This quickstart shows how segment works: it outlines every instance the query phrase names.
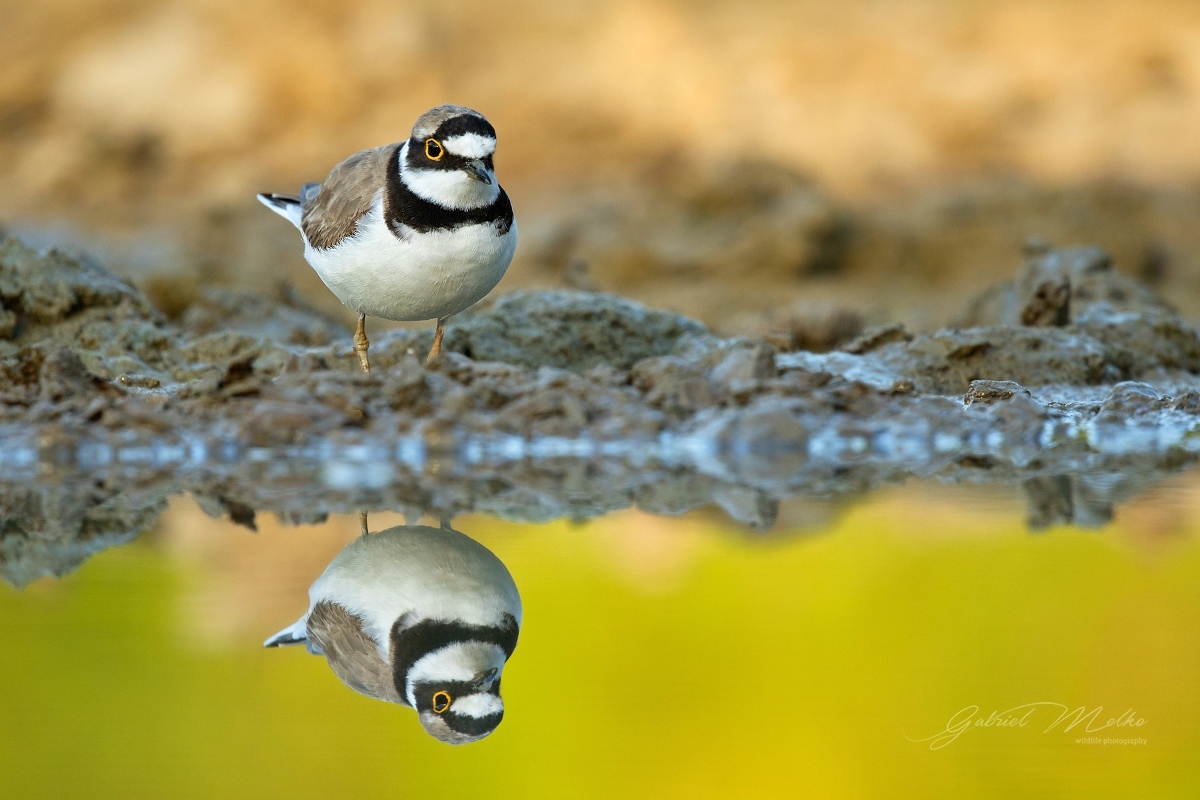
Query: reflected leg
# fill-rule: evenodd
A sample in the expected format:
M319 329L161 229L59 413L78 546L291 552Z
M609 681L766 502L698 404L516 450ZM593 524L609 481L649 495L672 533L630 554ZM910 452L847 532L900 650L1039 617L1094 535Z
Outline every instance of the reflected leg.
M426 362L427 364L431 362L433 358L441 353L444 333L445 318L439 318L437 322L433 343Z

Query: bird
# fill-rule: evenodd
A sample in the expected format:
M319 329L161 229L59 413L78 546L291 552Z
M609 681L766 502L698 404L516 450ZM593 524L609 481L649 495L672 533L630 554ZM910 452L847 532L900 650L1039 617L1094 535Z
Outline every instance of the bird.
M446 319L481 301L500 281L512 260L517 245L517 227L510 198L497 181L493 160L496 144L496 130L481 113L459 105L440 105L417 117L408 140L361 151L337 164L322 183L306 183L297 195L258 193L258 200L301 230L305 259L339 300L359 315L353 344L363 371L370 372L366 316L401 321L438 320L427 364L440 353Z
M414 708L425 731L440 741L455 745L476 741L495 731L505 713L500 691L502 672L516 646L522 619L521 599L507 567L487 548L454 529L407 525L357 537L339 553L309 589L310 608L298 621L265 640L264 647L304 644L310 654L323 655L336 675L349 687L366 696Z

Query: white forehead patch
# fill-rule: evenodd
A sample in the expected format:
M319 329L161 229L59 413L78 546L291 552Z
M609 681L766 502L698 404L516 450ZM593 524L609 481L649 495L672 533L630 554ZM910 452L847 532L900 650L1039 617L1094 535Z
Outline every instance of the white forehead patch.
M497 141L491 137L472 132L445 138L442 143L446 150L455 155L466 158L483 158L494 153Z
M503 712L504 708L502 700L499 696L488 692L481 692L461 697L453 701L450 708L455 714L477 718L482 718Z

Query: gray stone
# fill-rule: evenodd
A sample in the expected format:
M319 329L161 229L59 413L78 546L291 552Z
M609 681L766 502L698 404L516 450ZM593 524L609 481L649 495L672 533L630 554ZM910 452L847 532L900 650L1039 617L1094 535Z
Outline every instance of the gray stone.
M1013 398L1018 395L1031 396L1030 392L1019 384L1013 381L976 380L971 382L964 397L964 405L971 405L976 404L987 405Z

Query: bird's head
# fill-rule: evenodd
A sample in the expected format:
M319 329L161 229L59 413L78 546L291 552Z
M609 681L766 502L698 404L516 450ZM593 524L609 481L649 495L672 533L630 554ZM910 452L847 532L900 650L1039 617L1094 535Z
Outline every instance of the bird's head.
M426 112L417 119L401 158L400 168L402 181L419 197L446 208L469 209L487 206L497 200L500 190L492 163L497 141L495 130L482 114L461 106L443 105Z
M485 737L495 730L503 718L504 706L499 693L499 669L492 667L470 680L422 680L414 685L413 693L420 721L426 732L438 740L451 744L462 744L476 741Z

